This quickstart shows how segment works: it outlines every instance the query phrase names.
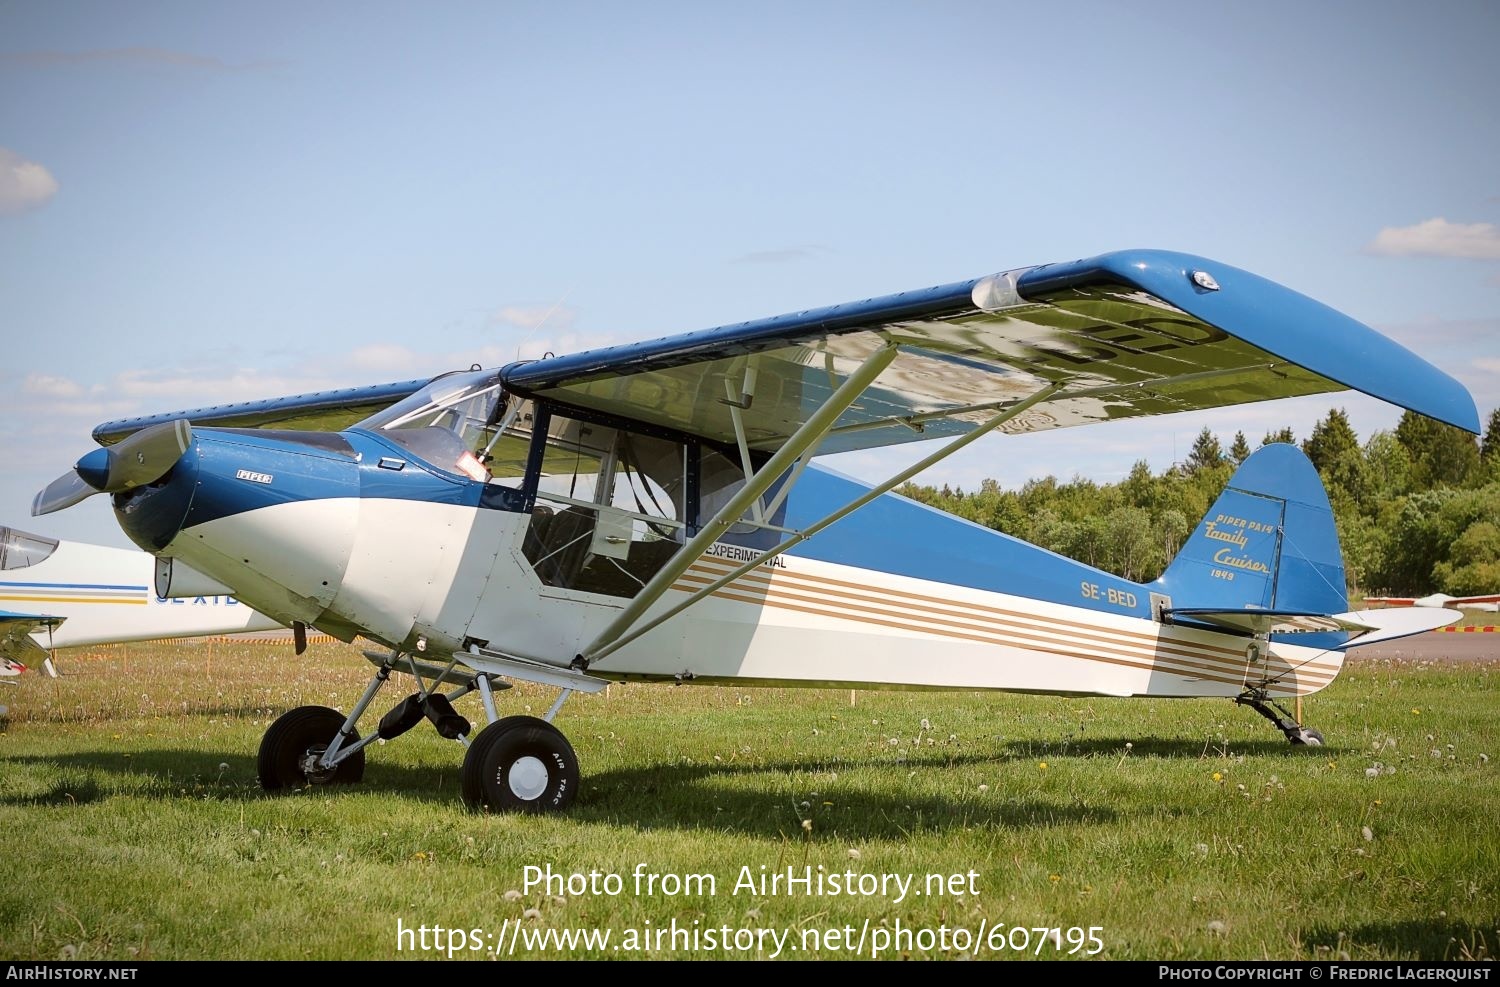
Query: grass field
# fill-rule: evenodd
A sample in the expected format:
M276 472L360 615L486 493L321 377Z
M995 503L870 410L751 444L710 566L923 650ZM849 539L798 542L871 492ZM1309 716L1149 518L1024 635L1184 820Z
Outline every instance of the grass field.
M870 955L944 958L1066 955L1094 927L1106 958L1469 958L1494 956L1500 935L1500 664L1356 664L1306 705L1306 720L1328 736L1327 748L1291 748L1261 719L1226 702L1081 699L966 693L896 693L613 686L606 695L573 697L557 721L576 746L585 776L578 804L561 818L469 814L457 798L461 749L423 725L391 744L371 747L363 785L266 797L255 783L255 757L261 734L275 715L303 702L349 708L370 669L352 647L315 645L299 659L284 644L134 645L63 656L64 680L29 675L0 695L11 711L0 739L0 824L9 842L0 864L0 954L10 958L394 958L426 956L415 928L464 929L456 955L519 957L833 958ZM735 887L742 873L808 873L889 876L884 893L825 895ZM620 889L525 886L526 867L620 876ZM500 696L504 712L543 712L552 693L524 686ZM608 930L610 943L530 942L542 930ZM392 688L376 706L377 715L403 694ZM900 877L915 881L897 902ZM636 870L657 882L636 888Z

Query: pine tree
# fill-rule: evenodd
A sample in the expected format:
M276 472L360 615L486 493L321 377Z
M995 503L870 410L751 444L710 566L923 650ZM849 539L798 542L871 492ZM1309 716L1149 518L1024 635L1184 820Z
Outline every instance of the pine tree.
M1219 441L1205 425L1195 441L1189 456L1187 465L1189 473L1195 473L1223 465L1225 458Z
M1496 467L1500 467L1500 407L1491 413L1481 444L1480 454L1482 463L1493 476Z
M1295 444L1295 440L1293 430L1289 427L1285 427L1275 432L1267 432L1263 438L1261 444L1263 446L1276 443Z
M1241 465L1250 454L1249 446L1243 431L1237 431L1235 437L1228 454L1230 459L1235 466Z
M1478 473L1479 447L1473 435L1461 429L1408 410L1403 415L1394 432L1397 440L1406 450L1412 462L1411 482L1414 489L1425 489L1442 485L1462 485Z
M1316 423L1309 438L1303 442L1301 448L1319 471L1325 473L1344 457L1351 454L1358 454L1360 450L1358 439L1343 409L1332 409L1325 418Z

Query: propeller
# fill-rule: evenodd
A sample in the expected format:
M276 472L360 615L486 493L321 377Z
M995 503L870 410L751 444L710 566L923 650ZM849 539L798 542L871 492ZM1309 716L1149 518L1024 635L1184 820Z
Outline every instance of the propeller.
M37 516L65 509L99 492L118 493L153 482L167 473L191 445L192 433L188 419L178 419L150 427L134 433L115 445L92 450L79 459L72 470L59 477L38 493L33 503L32 514Z

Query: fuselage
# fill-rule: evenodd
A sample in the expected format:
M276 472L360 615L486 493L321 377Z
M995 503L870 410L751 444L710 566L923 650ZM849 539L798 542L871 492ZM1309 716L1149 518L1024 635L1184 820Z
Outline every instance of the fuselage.
M58 648L272 629L281 625L228 594L210 594L174 599L158 599L154 590L154 558L139 551L28 536L42 548L20 565L10 558L0 574L0 610L62 618L60 625L35 631L31 637L43 648Z
M117 516L131 538L149 551L172 556L231 588L239 599L283 623L300 621L348 641L357 635L441 659L472 646L565 666L614 619L659 563L702 518L666 505L657 523L651 502L674 496L668 480L619 507L604 497L588 511L578 473L549 493L542 453L517 457L519 475L470 476L453 466L453 447L394 440L380 429L357 427L335 435L196 429L193 447L160 482L115 497ZM1253 683L1281 696L1314 692L1333 680L1342 654L1286 645L1251 669L1243 637L1155 622L1147 588L898 496L886 495L699 602L599 662L590 671L608 677L898 688L976 688L1107 695L1234 696ZM675 580L647 614L662 612L780 539L778 531L803 529L864 490L858 482L813 466L805 470L768 525L731 531ZM708 467L676 497L708 501ZM708 453L689 450L684 461L708 463ZM606 475L602 454L585 480ZM571 523L582 533L568 540L557 534ZM563 559L571 559L572 575L557 575Z

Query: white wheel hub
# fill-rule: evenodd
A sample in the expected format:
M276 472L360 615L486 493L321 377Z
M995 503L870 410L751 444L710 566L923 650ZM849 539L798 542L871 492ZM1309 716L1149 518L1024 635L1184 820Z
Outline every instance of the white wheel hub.
M549 776L546 766L541 759L527 755L519 758L512 763L506 773L506 781L512 794L523 801L532 801L541 797L548 786Z

